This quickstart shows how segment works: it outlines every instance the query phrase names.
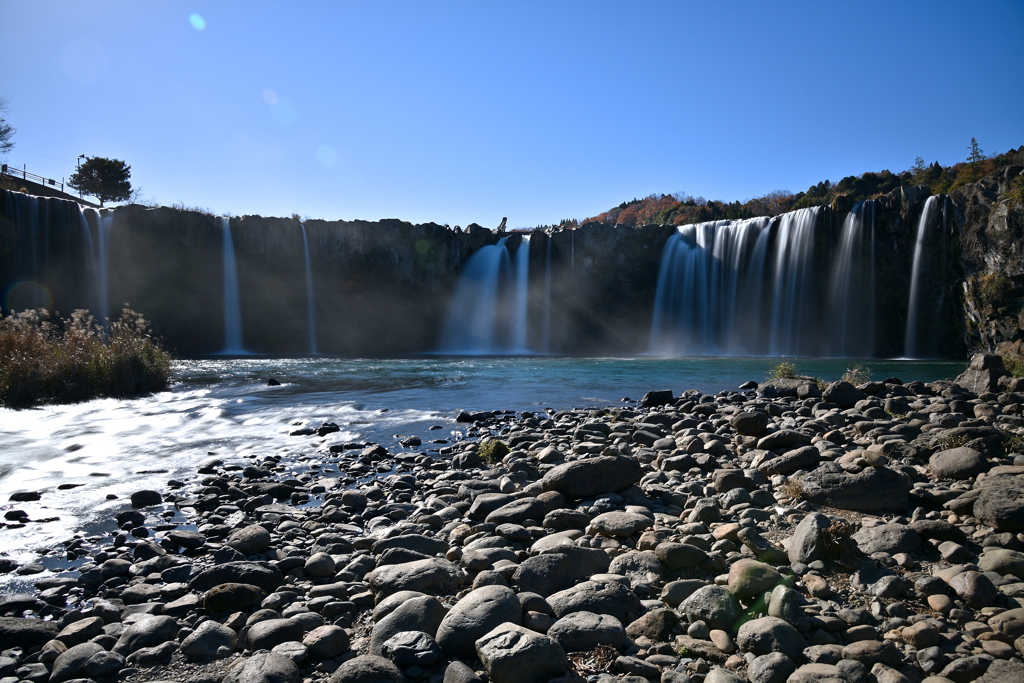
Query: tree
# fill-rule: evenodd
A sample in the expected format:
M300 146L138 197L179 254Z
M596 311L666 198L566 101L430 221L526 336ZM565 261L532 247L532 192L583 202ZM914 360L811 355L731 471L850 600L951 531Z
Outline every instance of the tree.
M983 160L986 158L983 152L980 148L976 139L972 136L969 148L971 152L967 160L969 162L974 162Z
M11 139L16 131L6 120L1 114L0 117L0 155L5 154L15 147ZM8 100L4 98L0 98L0 114L7 111L8 104Z
M130 174L130 167L120 160L97 157L88 157L71 177L68 182L69 186L84 194L90 195L99 199L101 206L107 201L123 201L129 199L131 195Z
M919 156L916 156L914 164L911 170L914 176L916 177L923 173L926 167L926 164L923 158Z

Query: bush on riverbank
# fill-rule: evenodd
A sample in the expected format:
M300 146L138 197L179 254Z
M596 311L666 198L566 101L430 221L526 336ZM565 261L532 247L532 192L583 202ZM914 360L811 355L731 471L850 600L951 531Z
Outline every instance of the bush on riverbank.
M86 310L76 310L69 319L53 321L44 309L28 310L0 318L0 403L9 408L22 408L44 403L71 403L99 397L122 397L168 389L171 357L152 337L148 322L137 312L124 308L119 319L109 324L109 330L104 330Z

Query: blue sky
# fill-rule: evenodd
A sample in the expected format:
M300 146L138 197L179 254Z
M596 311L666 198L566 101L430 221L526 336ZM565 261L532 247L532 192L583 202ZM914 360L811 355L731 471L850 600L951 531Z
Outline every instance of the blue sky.
M1019 0L963 2L604 2L599 0L528 2L321 2L0 0L0 34L6 55L0 95L10 100L6 119L17 128L15 148L3 161L48 177L70 176L78 154L119 158L132 165L132 181L151 201L207 208L217 213L309 216L328 219L385 218L495 227L503 215L517 228L594 215L624 200L656 193L685 192L714 199L743 200L778 189L800 191L819 181L884 169L907 170L918 156L948 165L964 159L971 136L990 154L1024 145L1024 3Z

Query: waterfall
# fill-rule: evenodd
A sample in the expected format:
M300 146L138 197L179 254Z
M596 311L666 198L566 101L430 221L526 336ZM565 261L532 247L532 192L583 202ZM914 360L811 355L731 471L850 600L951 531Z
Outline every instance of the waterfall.
M669 239L662 253L650 337L650 352L661 355L757 352L757 340L747 333L759 316L761 284L758 280L763 270L764 246L769 218L754 218L742 220L724 220L681 226Z
M442 336L440 351L444 353L474 355L490 354L500 352L496 344L499 325L499 286L503 271L510 268L510 259L505 244L507 237L503 237L495 244L482 247L475 252L465 264L450 305Z
M552 292L551 266L552 262L552 235L548 234L546 242L545 267L545 272L543 304L542 351L545 353L551 353L551 314Z
M845 218L840 237L839 250L836 256L829 296L830 308L831 354L847 357L868 357L874 354L875 284L875 257L874 250L875 200L857 202Z
M103 212L93 208L85 208L82 212L83 226L88 233L87 251L85 253L87 268L92 274L94 303L89 308L101 325L106 327L110 318L109 303L109 279L108 256L109 242L113 219L113 213L109 211ZM95 241L92 237L91 226L95 226Z
M796 210L782 215L778 226L775 247L774 288L771 312L771 333L769 353L774 356L784 355L791 356L806 352L808 331L803 327L811 322L811 288L813 284L814 232L820 207Z
M933 195L926 199L918 224L912 266L905 338L904 357L917 358L927 353L934 353L936 346L925 342L929 339L942 307L941 287L938 271L941 261L936 258L936 252L942 255L942 240L945 236L947 215L946 206L948 199L945 195ZM923 303L930 299L934 305L926 309Z
M224 305L224 329L225 347L220 353L224 355L237 355L246 353L242 341L242 319L235 253L229 218L225 217L218 217L222 232L223 283Z
M310 344L310 354L317 354L317 339L314 294L312 270L306 230L304 224L300 222L301 227L304 251L305 274L307 305L308 333Z
M86 307L94 316L99 316L99 322L105 322L103 317L98 315L101 299L100 293L99 256L95 246L86 212L79 204L78 216L79 232L82 247L80 251L87 294L84 306L75 305L76 308ZM87 210L97 213L92 208Z
M515 282L515 290L514 319L512 331L512 349L514 353L528 353L527 333L528 319L529 252L530 242L530 235L523 237L515 256L513 263Z

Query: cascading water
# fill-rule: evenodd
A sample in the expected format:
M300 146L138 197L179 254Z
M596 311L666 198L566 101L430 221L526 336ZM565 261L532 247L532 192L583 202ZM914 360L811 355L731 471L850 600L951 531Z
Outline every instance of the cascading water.
M775 247L774 290L771 314L771 335L769 349L770 355L799 355L806 353L809 345L804 325L811 320L811 289L814 273L814 233L821 206L789 212L781 216L778 227Z
M669 239L663 251L656 294L650 344L651 352L661 355L721 353L755 353L755 339L746 333L758 315L761 287L758 281L764 261L763 237L767 236L768 217L734 221L725 220L682 226Z
M307 305L308 331L310 343L310 354L317 354L317 338L314 293L312 270L306 230L304 224L300 221L300 226L302 234L304 253Z
M545 353L551 353L551 320L552 286L551 270L552 260L552 240L551 235L547 235L545 261L545 275L543 301L542 342L542 351Z
M465 264L450 305L442 336L440 351L447 354L480 355L501 352L496 344L499 324L499 286L503 270L510 268L510 259L505 244L508 238L503 236L497 244L484 246L476 251Z
M875 307L875 257L874 252L875 204L874 199L856 203L847 215L841 232L839 248L833 269L833 277L830 287L831 353L844 357L866 357L874 355Z
M512 353L528 353L527 337L528 317L529 256L530 239L528 235L523 237L515 256L513 263L515 282L515 292L514 317L512 331Z
M109 280L108 257L109 242L113 220L113 212L107 211L102 213L94 208L85 208L82 212L83 226L89 233L86 257L87 267L92 274L94 303L91 310L99 323L105 327L108 323L110 315L109 304ZM95 239L92 238L92 226L95 226Z
M944 250L942 242L947 230L947 215L946 206L949 198L944 195L934 195L927 198L919 218L913 258L905 337L904 356L908 358L918 358L935 353L934 328L939 318L943 302L938 272Z
M225 347L220 353L224 355L239 355L247 353L242 344L242 318L235 253L229 218L225 217L218 217L222 232L223 257L224 328Z

